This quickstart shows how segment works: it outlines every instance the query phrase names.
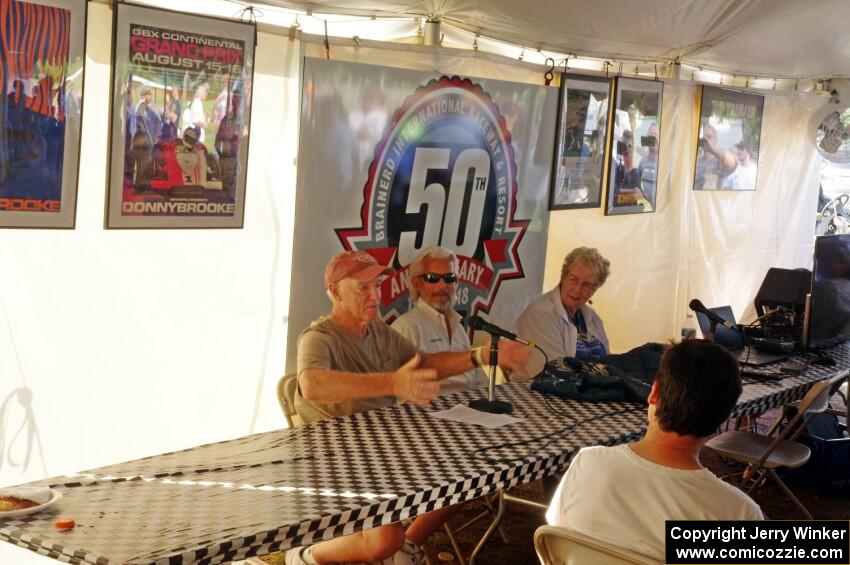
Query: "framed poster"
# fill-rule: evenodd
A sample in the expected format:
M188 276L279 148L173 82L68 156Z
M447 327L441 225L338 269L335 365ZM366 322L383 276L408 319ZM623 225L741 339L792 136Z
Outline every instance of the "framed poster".
M752 191L756 190L757 171L764 102L764 97L757 94L719 87L703 86L700 107L700 124L694 176L694 190L737 190Z
M241 228L243 223L254 52L256 25L119 3L116 7L113 64L113 93L108 198L106 223L108 228Z
M557 129L550 195L550 210L586 208L598 207L601 203L602 183L604 175L607 122L612 81L607 78L562 74L559 96Z
M86 0L0 1L0 79L2 86L0 93L0 227L74 228L80 141L85 48Z
M614 215L653 212L656 206L662 95L663 91L663 82L651 80L617 77L615 83L614 118L612 122L613 133L609 152L610 158L606 204L606 215Z

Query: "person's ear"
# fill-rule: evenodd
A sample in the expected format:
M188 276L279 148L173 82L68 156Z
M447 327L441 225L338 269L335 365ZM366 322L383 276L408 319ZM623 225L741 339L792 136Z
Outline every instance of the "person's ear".
M657 405L658 399L660 394L658 380L654 380L649 394L647 400L648 404L653 406Z
M339 283L331 283L328 287L327 292L329 297L333 300L339 301Z

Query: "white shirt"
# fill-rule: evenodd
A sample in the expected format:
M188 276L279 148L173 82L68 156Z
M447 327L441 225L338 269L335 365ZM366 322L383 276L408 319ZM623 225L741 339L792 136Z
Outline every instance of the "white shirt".
M665 557L665 520L763 520L764 516L756 503L742 491L722 481L707 469L693 470L676 469L654 463L639 456L627 444L614 447L597 446L582 449L573 459L554 496L546 515L549 525L564 527L623 548L629 549L663 562Z
M560 297L560 289L558 285L554 289L534 299L522 313L515 324L516 333L519 337L532 341L544 350L550 360L575 356L578 331L566 311ZM590 306L585 304L580 309L586 325L588 333L599 340L604 346L606 351L610 352L609 342L601 319ZM543 356L539 352L533 354L526 370L526 378L536 376L543 368Z
M739 161L734 171L722 180L721 187L725 189L746 190L756 190L757 162L750 160L746 166Z
M190 126L194 126L197 124L201 124L205 123L205 116L203 102L201 99L196 97L193 100L190 107L190 116L191 122ZM197 142L203 144L205 137L205 129L203 125L200 126L200 134Z
M449 314L448 319L451 326L451 337L449 337L446 322L446 317L420 298L412 309L395 320L391 327L419 347L423 353L455 352L471 350L470 341L464 329L460 324L461 316L452 310ZM488 379L481 368L474 368L467 372L449 377L440 381L440 396L460 391L487 385Z

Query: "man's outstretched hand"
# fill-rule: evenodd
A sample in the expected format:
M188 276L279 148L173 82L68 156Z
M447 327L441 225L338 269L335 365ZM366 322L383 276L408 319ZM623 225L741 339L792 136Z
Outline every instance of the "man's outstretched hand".
M421 356L417 354L393 373L392 377L395 396L418 406L426 406L436 397L440 386L437 382L437 371L433 369L419 368Z
M501 339L499 345L499 351L498 364L501 368L513 371L521 370L527 363L532 353L532 348L523 344L507 339ZM487 346L487 352L489 349L489 343Z

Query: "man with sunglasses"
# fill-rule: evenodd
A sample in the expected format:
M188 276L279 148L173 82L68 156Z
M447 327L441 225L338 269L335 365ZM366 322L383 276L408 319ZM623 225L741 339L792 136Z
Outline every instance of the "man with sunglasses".
M299 415L307 423L389 406L403 400L423 407L436 397L439 387L436 381L472 370L480 364L480 354L470 350L421 353L418 347L379 319L380 283L383 277L393 274L393 270L380 264L365 251L343 251L332 258L325 269L324 284L332 304L331 314L314 321L299 337L295 405ZM345 562L382 562L388 565L418 565L422 560L421 545L429 535L443 524L454 511L454 507L446 507L417 517L406 531L399 523L386 525L287 551L285 565L308 565ZM530 350L506 347L505 365L518 368L528 361Z
M429 247L422 251L408 266L410 299L413 307L394 322L391 327L420 348L423 353L435 353L447 351L468 351L471 347L469 336L460 323L462 318L453 308L456 301L458 260L454 253L441 247ZM466 372L440 380L440 396L468 389L486 385L487 379L481 367L475 367ZM503 346L510 348L506 341Z

